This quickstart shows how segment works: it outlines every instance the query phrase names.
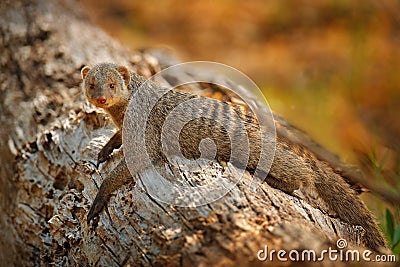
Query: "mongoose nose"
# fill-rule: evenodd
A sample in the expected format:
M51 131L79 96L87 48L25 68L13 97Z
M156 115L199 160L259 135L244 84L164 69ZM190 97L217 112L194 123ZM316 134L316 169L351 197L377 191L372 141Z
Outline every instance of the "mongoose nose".
M105 104L106 102L106 98L104 97L99 97L98 99L97 97L97 102L100 104Z

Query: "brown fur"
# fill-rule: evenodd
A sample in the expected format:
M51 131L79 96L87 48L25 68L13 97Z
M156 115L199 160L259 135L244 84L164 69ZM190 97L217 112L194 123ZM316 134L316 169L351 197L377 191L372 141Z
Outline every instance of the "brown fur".
M386 246L385 241L371 213L364 204L341 176L335 172L329 164L298 143L293 143L284 135L278 135L274 160L266 180L268 184L287 193L296 195L296 191L300 191L303 198L311 204L321 208L330 214L335 214L346 223L362 226L366 232L363 243L368 247L377 251L381 248ZM216 159L221 162L230 161L231 149L227 130L215 121L226 121L224 114L233 109L245 123L250 145L250 153L249 160L244 162L240 160L235 165L246 168L250 171L254 171L257 166L260 155L261 133L255 116L247 110L229 103L221 102L204 107L210 117L216 119L201 118L191 121L184 126L179 136L180 147L183 155L188 158L200 158L199 144L202 139L209 138L215 142L217 149ZM124 114L132 94L144 81L142 77L130 72L125 68L114 64L103 63L91 68L86 67L82 70L83 86L88 100L95 105L101 107L108 112L118 128L117 132L99 153L98 163L105 161L113 149L121 145L121 130ZM146 145L149 155L155 162L164 160L161 142L161 128L167 116L177 105L190 99L200 97L188 93L184 93L173 90L163 95L150 114L146 130ZM88 215L88 222L98 215L106 204L111 193L129 180L130 176L124 160L104 181ZM147 90L161 90L151 82ZM100 104L96 99L105 97L106 103ZM233 131L235 133L235 122L231 122ZM110 89L110 83L115 84L115 89Z

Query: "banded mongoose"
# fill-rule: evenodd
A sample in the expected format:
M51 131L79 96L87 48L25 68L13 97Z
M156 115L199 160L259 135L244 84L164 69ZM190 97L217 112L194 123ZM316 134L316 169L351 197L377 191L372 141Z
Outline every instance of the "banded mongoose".
M333 170L329 163L317 158L315 154L299 144L291 142L287 136L277 134L275 156L266 180L268 184L289 194L294 194L294 190L303 189L314 191L341 220L352 225L360 225L365 229L364 244L368 247L376 251L386 246L385 241L370 211L340 175ZM114 149L120 147L122 143L122 127L125 111L131 97L135 97L135 92L146 80L142 77L129 71L126 67L110 63L100 63L91 68L86 66L81 71L83 81L82 85L86 96L90 103L105 110L110 116L118 129L114 135L102 149L98 156L98 164L107 160ZM185 157L194 158L199 156L198 145L202 138L208 137L215 141L217 148L216 160L228 163L230 155L229 139L223 128L207 119L201 119L185 126L179 138L182 153ZM151 127L146 130L153 140L147 146L148 152L156 159L162 160L163 156L161 150L160 131L163 122L170 111L180 103L192 98L201 97L188 93L171 90L158 102L156 110L148 120L154 120ZM132 178L124 160L115 169L108 173L96 197L87 217L88 223L98 215L106 205L112 193ZM245 113L242 108L237 108L233 105L225 102L213 106L205 107L217 117L224 109L234 109L244 121L250 144L250 157L245 167L251 172L257 166L260 150L259 146L260 134L257 120L251 112ZM156 84L150 83L148 90L156 90L160 89Z

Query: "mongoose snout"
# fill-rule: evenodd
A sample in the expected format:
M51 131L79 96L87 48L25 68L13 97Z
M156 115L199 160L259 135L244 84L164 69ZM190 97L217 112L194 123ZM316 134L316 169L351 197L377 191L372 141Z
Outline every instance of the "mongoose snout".
M105 104L107 100L106 97L102 96L102 97L97 98L97 102L100 104Z

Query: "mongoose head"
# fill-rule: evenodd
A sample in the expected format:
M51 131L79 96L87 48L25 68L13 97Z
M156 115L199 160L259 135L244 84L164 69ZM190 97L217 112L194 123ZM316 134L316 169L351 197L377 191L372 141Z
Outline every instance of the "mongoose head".
M130 94L128 87L131 77L129 70L125 67L110 63L100 63L91 68L87 66L82 69L81 73L83 81L83 88L88 101L97 106L106 109L125 100L129 98Z

